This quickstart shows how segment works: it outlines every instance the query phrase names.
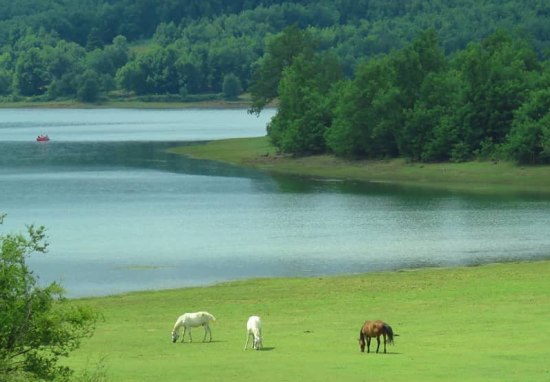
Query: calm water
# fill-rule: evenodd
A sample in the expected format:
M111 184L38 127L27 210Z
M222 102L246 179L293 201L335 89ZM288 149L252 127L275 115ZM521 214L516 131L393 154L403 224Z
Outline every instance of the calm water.
M9 214L1 232L23 231L25 222L48 226L50 253L33 255L30 262L44 283L59 279L73 297L208 284L220 281L263 276L309 276L436 266L469 265L508 260L550 258L550 203L549 199L476 197L354 182L309 181L296 178L273 177L256 171L164 153L164 149L201 140L265 135L265 125L274 112L270 109L258 119L241 110L0 110L0 212ZM33 142L38 134L49 134L53 141L45 143Z

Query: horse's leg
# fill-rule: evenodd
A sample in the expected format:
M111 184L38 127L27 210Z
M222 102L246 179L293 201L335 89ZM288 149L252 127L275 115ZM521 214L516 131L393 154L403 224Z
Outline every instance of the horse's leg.
M249 342L250 334L252 333L248 332L247 335L247 337L244 350L247 350L247 347Z
M386 335L384 332L383 336L384 342L384 353L386 353Z
M188 330L190 341L189 340L190 344L192 342L191 327L189 327Z
M263 343L261 329L259 331L260 336L259 343L259 347L263 348Z
M211 330L208 324L206 324L205 327L205 332L203 340L203 342L205 342L207 333L209 334L210 338L209 337L209 342L213 341L212 340L212 337Z
M370 349L371 337L367 337L367 353L370 353Z
M184 326L183 334L182 335L182 339L181 341L183 344L185 336L187 329L188 328Z
M377 341L377 348L376 353L380 352L379 351L380 343L381 342L380 340L380 336L378 336L376 337Z

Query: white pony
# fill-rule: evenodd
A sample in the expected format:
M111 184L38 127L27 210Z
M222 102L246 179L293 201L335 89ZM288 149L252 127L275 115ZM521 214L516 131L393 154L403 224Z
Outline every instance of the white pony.
M248 319L247 326L247 338L244 350L247 350L249 339L252 334L253 337L253 349L259 350L263 346L262 341L261 326L261 320L259 316L252 316Z
M207 332L210 334L210 341L212 341L212 337L211 330L209 326L209 321L216 321L216 318L208 312L200 312L190 313L186 313L179 317L176 322L173 328L172 333L172 341L174 344L177 340L179 335L178 334L179 329L183 326L184 328L181 342L185 342L184 341L185 334L189 328L189 335L190 341L192 343L191 328L194 327L204 326L205 330L203 341L203 343L206 339Z

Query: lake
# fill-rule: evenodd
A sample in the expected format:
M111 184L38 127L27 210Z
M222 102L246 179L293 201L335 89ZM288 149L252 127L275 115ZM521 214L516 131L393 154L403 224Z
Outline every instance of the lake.
M239 109L145 110L106 109L81 110L65 109L0 110L0 212L8 215L1 233L23 231L26 222L47 226L50 245L48 254L34 254L28 261L43 283L60 280L70 297L94 296L132 291L206 285L222 281L259 277L290 276L315 276L406 269L431 266L477 265L491 262L550 259L550 200L542 198L477 196L369 183L314 180L270 175L258 171L166 153L167 148L214 139L263 136L274 110L267 110L258 118ZM51 142L35 142L38 134L49 134Z

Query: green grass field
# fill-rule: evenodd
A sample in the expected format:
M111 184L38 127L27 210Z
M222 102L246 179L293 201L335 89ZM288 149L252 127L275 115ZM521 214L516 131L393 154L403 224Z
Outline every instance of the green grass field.
M269 143L267 137L234 139L213 141L204 145L186 146L170 150L174 153L188 155L196 158L222 161L242 166L249 166L270 172L303 176L392 183L464 192L470 192L490 194L500 193L550 196L550 166L520 166L507 162L497 162L437 163L433 164L417 163L408 163L402 159L396 159L380 161L368 160L347 160L328 155L294 158L290 156L276 155L276 151Z
M550 346L547 339L550 328L550 261L528 263L509 263L467 268L432 269L335 277L279 279L258 279L228 283L207 287L131 294L80 300L76 303L93 305L103 312L105 320L99 324L94 337L86 342L68 361L77 370L103 358L110 381L242 381L246 380L295 381L550 381ZM219 320L212 325L213 343L202 343L203 328L193 329L194 343L170 343L170 331L178 316L185 311L208 310ZM360 327L365 319L384 319L399 335L394 346L388 346L388 354L360 353L357 339ZM246 320L253 313L263 318L264 351L243 350L246 337Z

